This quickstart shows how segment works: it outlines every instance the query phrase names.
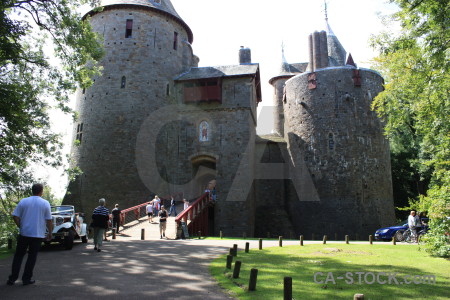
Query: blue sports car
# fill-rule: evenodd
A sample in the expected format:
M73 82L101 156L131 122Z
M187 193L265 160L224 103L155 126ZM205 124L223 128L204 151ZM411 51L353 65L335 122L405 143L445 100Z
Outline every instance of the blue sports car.
M399 242L403 241L403 234L408 228L408 221L406 220L401 222L394 226L382 228L376 230L375 235L375 240L387 241L391 241L394 236L395 240ZM418 232L423 228L422 227L418 228L417 229L417 233ZM423 221L426 222L429 220L424 218Z

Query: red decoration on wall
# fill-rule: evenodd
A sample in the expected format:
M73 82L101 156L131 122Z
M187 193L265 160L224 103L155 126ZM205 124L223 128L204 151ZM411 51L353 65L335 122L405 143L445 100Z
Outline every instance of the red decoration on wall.
M311 89L316 89L317 85L316 77L316 73L312 73L308 74L308 88Z

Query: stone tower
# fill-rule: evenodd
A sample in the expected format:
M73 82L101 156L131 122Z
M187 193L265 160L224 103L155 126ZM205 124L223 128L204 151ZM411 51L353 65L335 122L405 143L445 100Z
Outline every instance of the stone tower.
M289 153L295 165L305 164L319 197L318 201L314 201L300 191L298 199L291 201L288 208L296 230L306 234L326 234L332 237L337 233L342 240L344 234L368 235L382 225L389 224L395 220L394 215L389 148L388 143L383 135L382 124L370 107L372 100L383 89L383 79L377 72L367 69L357 68L350 56L347 64L343 64L346 52L330 28L327 32L314 32L309 38L310 52L308 71L291 78L285 84L285 95L282 102L284 115L284 135Z
M107 199L107 205L121 204L122 208L134 206L148 200L151 192L140 179L135 158L135 151L137 136L142 124L153 112L171 102L175 75L184 72L193 66L197 66L198 60L193 54L191 47L193 35L190 29L177 13L169 0L111 0L101 2L104 8L101 12L93 10L88 13L93 29L103 36L106 54L101 63L103 67L103 76L98 77L90 88L77 92L76 110L80 113L73 132L77 145L72 148L73 163L84 171L69 187L64 203L73 203L80 209L88 213L98 204L97 200L102 197Z

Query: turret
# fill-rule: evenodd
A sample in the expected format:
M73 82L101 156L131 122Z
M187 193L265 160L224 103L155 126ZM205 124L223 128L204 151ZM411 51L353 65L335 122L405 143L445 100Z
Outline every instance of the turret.
M73 134L76 145L72 147L71 153L74 163L73 167L79 167L83 172L69 187L63 203L76 205L78 209L90 214L99 198L106 198L107 204L118 203L123 207L130 207L147 200L152 191L148 188L140 177L135 157L137 137L143 123L153 112L173 102L174 77L196 65L199 59L192 53L193 34L189 27L176 12L170 0L108 0L102 2L102 9L90 11L87 15L94 31L98 32L104 39L105 56L101 62L103 69L103 76L96 77L94 83L89 89L77 91L76 110L80 115L74 127Z

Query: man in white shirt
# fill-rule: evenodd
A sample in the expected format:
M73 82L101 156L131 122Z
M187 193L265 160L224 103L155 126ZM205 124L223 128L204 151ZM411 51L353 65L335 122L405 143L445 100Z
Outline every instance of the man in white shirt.
M33 196L21 200L13 212L13 220L20 229L20 233L18 237L16 250L13 261L11 274L7 282L8 285L13 285L18 278L23 258L28 250L28 256L22 278L23 285L35 284L35 280L32 280L33 272L40 246L46 235L46 228L48 231L47 239L51 240L52 236L53 226L50 206L49 202L41 197L43 193L43 184L34 184L32 187Z
M411 211L409 216L408 219L408 226L412 233L414 240L414 242L417 241L417 234L416 227L419 221L418 216L416 216L416 212L415 211Z

